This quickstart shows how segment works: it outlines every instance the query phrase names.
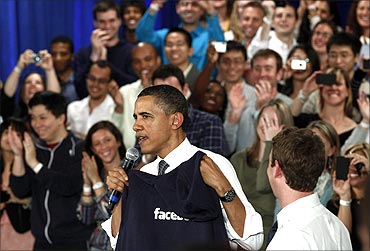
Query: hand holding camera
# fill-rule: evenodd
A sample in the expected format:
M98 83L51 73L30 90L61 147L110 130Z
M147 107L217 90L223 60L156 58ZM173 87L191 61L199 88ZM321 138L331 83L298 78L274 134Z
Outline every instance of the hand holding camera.
M95 29L92 33L91 37L92 51L90 58L93 61L102 60L106 60L107 53L106 44L109 39L109 35L107 31L100 29Z
M308 97L311 93L320 87L320 84L316 82L316 79L317 75L323 73L320 71L316 71L307 78L303 85L302 90L303 94Z

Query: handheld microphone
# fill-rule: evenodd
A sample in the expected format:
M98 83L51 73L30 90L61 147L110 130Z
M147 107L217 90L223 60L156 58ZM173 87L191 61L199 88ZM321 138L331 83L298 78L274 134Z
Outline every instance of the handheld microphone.
M122 162L121 167L124 169L126 173L131 170L134 166L135 161L139 158L139 151L135 148L129 148L126 152L124 160ZM121 198L121 192L117 191L118 190L113 190L109 198L108 205L108 209L111 211Z

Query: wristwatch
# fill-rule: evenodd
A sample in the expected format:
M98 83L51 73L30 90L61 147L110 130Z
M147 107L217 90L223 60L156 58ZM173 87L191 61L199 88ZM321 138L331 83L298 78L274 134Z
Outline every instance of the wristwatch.
M229 202L233 201L236 195L235 191L232 187L231 189L225 192L224 196L218 198L222 201L225 202Z

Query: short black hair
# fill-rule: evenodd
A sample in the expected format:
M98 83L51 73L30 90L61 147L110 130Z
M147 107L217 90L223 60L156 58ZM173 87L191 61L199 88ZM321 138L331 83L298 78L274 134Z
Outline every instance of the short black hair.
M160 66L153 72L152 79L153 84L154 82L154 80L157 79L165 79L169 77L174 77L178 80L181 87L183 89L186 83L184 75L182 71L179 67L169 64L165 64Z
M140 9L141 11L141 13L143 16L147 8L146 7L145 3L141 0L122 0L121 11L122 16L126 8L131 7L136 7Z
M93 66L96 65L100 68L105 69L103 68L108 68L110 70L109 79L110 81L112 78L112 67L110 63L108 62L110 61L104 60L99 60L94 62L90 65L89 72Z
M64 43L69 45L70 51L72 54L74 51L74 44L72 40L67 36L63 35L59 35L61 36L57 36L53 38L50 44L51 46L56 43Z
M35 94L34 95L31 99L28 104L29 108L32 108L38 105L42 105L45 106L46 110L50 111L54 116L58 118L62 115L66 115L67 111L67 103L65 97L61 94L49 91L42 91L44 92L39 92Z
M188 104L186 99L184 95L176 88L172 86L168 85L157 85L155 86L151 86L146 88L142 90L138 97L151 96L155 97L155 104L162 109L163 109L166 114L169 115L179 112L183 114L184 120L181 126L184 130L186 128L188 121Z
M186 41L189 48L193 47L192 46L192 38L190 33L184 29L180 27L176 27L169 29L169 30L166 35L164 40L166 43L166 40L169 34L177 32L178 33L182 33L180 34L184 35Z
M236 41L231 41L233 40L226 42L226 53L232 51L234 51L241 52L243 56L245 61L248 59L247 54L247 53L246 49L244 45ZM224 54L225 53L220 53L218 59L219 62L220 60Z
M120 20L121 18L121 14L119 6L113 1L111 0L100 0L94 5L93 10L93 16L94 20L97 20L97 13L104 12L109 11L107 10L112 10L116 11L117 16Z
M332 36L329 40L327 44L327 51L329 54L330 49L333 45L342 46L349 46L351 49L354 55L360 54L359 53L361 49L362 45L362 44L358 38L354 35L350 33L345 32L341 32Z

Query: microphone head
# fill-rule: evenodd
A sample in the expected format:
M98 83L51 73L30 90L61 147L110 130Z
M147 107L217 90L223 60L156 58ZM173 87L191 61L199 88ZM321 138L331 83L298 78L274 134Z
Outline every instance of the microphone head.
M125 158L132 161L136 161L138 159L140 155L138 150L137 149L133 147L134 148L130 148L126 151Z

